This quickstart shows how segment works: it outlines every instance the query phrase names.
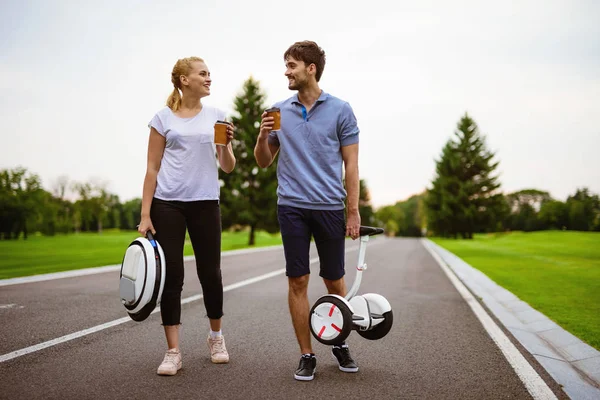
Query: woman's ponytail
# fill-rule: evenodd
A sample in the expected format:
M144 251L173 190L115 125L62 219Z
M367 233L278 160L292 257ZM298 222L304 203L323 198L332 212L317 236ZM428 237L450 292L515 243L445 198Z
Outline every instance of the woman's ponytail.
M174 112L178 111L180 107L181 103L181 95L177 87L174 87L173 91L172 92L169 96L167 100L166 105Z

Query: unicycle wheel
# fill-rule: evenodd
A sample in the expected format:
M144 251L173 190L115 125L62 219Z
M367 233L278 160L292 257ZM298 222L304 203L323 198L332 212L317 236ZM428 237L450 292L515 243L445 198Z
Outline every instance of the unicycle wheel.
M334 345L343 343L352 331L352 312L346 303L338 297L327 295L320 297L310 310L310 318L309 322L312 335L320 342L326 345Z

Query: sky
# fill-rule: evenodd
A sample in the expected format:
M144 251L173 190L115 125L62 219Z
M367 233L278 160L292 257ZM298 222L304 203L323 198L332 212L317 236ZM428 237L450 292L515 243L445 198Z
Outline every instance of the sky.
M554 198L563 200L582 186L600 195L600 1L461 1L334 1L308 2L257 1L162 1L144 0L64 1L0 0L0 169L22 166L41 177L44 188L51 191L61 175L72 181L102 183L123 202L141 196L146 163L149 120L163 106L172 88L169 75L177 59L195 55L204 58L213 78L211 95L202 102L233 113L233 100L250 76L258 80L267 97L267 106L295 94L287 89L283 53L294 41L313 40L325 50L327 61L319 87L351 104L360 128L359 172L369 188L373 207L392 204L427 189L435 175L435 164L445 143L452 137L458 121L466 112L475 120L499 163L499 180L505 193L531 188L549 191Z

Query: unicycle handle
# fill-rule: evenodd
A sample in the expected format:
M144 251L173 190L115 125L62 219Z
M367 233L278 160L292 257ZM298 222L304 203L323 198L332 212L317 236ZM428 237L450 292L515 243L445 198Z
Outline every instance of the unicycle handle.
M157 247L156 242L150 230L149 229L146 233L146 236L152 246L155 248Z

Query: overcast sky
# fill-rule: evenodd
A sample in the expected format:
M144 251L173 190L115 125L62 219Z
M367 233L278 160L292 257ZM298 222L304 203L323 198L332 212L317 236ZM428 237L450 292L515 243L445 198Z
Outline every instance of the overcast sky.
M258 79L270 104L291 96L284 73L283 51L297 40L314 40L326 51L327 62L320 84L323 90L351 103L360 125L359 175L368 182L374 207L390 204L426 189L435 175L435 162L465 111L474 118L500 162L499 173L504 193L531 187L548 191L560 201L583 185L600 194L600 1L585 1L348 1L291 2L271 1L154 1L150 0L56 1L0 0L0 169L22 166L39 175L48 191L61 174L77 181L101 180L124 201L141 196L146 163L148 121L161 108L171 90L170 73L176 59L193 55L204 58L213 76L212 94L203 102L231 112L233 99L249 76Z

